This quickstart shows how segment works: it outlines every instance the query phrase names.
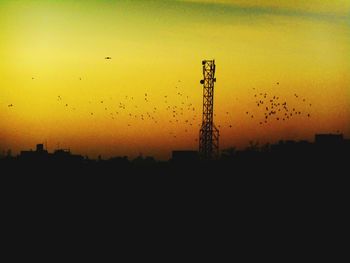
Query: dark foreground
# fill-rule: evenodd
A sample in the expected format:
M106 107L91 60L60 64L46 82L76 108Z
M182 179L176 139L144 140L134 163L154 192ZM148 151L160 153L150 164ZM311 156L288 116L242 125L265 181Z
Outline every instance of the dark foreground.
M135 161L129 161L124 158L118 158L97 161L80 158L57 159L47 158L4 158L0 160L2 187L10 189L32 193L37 191L44 192L49 195L53 193L61 194L100 195L117 195L124 192L137 194L139 193L150 194L154 193L181 198L181 194L208 196L212 194L216 197L223 196L239 199L274 196L274 198L281 196L298 199L310 195L321 198L331 194L335 196L345 194L344 190L348 187L350 155L347 151L287 152L261 152L249 151L238 154L224 155L218 160L207 162L196 160L171 160L167 162L159 162L147 159L142 159Z
M160 250L169 251L167 257L176 258L180 249L168 242L176 242L178 246L190 248L192 252L210 258L214 261L222 260L231 254L232 249L244 250L244 258L300 258L299 253L307 253L309 259L317 257L333 261L342 255L346 245L342 240L347 220L349 193L349 153L343 151L284 153L265 153L252 151L242 154L224 155L219 161L203 162L197 160L158 162L147 160L132 162L122 158L105 161L93 161L82 159L37 159L5 158L0 160L1 174L2 217L4 229L9 229L8 242L17 242L19 236L25 244L33 243L33 237L41 237L40 247L52 251L51 240L60 240L67 246L74 247L87 240L95 244L104 241L104 246L110 247L112 240L119 240L123 247L138 241L143 246L156 244L157 256ZM216 245L227 254L209 253ZM208 252L196 250L193 244L207 246ZM54 249L51 255L60 255ZM136 256L132 252L128 257ZM155 238L157 243L150 243Z

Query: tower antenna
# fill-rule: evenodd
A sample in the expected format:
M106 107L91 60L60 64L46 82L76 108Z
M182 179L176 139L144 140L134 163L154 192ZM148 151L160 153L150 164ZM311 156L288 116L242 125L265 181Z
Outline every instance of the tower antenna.
M214 102L214 83L216 82L215 73L215 60L202 60L203 70L203 78L200 82L203 86L203 106L202 125L200 130L199 139L199 152L201 159L206 160L210 160L218 158L219 154L219 131L214 124L213 120Z

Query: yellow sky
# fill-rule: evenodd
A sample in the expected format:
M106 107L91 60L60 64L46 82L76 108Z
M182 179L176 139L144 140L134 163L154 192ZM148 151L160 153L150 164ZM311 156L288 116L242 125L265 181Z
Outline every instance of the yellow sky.
M249 1L245 0L181 0L184 2L200 3L215 4L219 4L232 5L244 7L258 7L269 8L269 7L278 9L299 10L305 12L316 12L333 13L347 15L350 8L350 3L346 0L327 1L321 0L310 0L306 1L302 0L253 0Z
M220 126L220 148L232 146L244 147L250 141L273 142L279 139L311 139L315 132L341 132L350 137L350 73L350 40L349 5L348 1L308 1L308 5L301 1L228 1L224 4L192 3L188 1L136 1L132 2L86 1L1 1L0 6L0 131L0 149L13 149L15 153L22 149L33 148L36 143L47 141L50 150L58 146L69 148L74 152L94 157L100 154L104 156L119 155L154 155L159 158L168 158L172 149L196 149L202 107L201 60L214 58L217 65L215 95L215 123ZM265 113L256 104L255 92L278 96L292 107L299 109L303 114L285 122L273 121L263 125L259 124ZM111 56L112 60L105 60L105 56Z

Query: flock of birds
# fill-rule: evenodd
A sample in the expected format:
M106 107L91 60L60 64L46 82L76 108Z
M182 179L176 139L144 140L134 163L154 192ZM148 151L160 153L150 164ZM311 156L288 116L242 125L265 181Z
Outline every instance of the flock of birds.
M182 89L180 83L182 82L178 79L178 83L172 93L162 95L162 103L157 99L157 104L152 103L152 94L145 92L140 101L140 97L126 96L122 99L117 101L114 98L93 100L87 101L91 108L102 110L106 116L113 120L118 120L118 116L122 116L126 117L128 127L132 126L135 121L139 121L143 122L150 121L155 124L159 123L160 115L165 112L167 113L167 121L175 127L168 134L174 138L177 138L177 131L176 127L183 127L183 132L187 132L192 131L195 126L200 127L201 123L201 116L195 106L191 103L191 99ZM244 112L250 120L257 120L260 125L266 124L272 121L287 121L300 115L304 115L310 118L312 113L305 111L305 106L302 111L300 108L290 106L291 104L279 96L255 92L254 97L257 110ZM65 108L65 109L75 111L77 108L69 103L63 96L57 94L57 102ZM305 99L294 93L294 97L298 102L297 106L302 104L298 103L301 102L311 108L312 104ZM223 127L231 129L233 126L231 120ZM90 110L88 114L92 117L99 112ZM232 119L229 111L226 111L226 116ZM9 104L8 107L14 107L14 104ZM218 124L219 130L222 125Z
M261 114L258 119L258 123L261 125L266 124L272 121L280 121L284 122L290 120L299 116L303 115L310 119L311 116L310 110L312 105L307 99L295 93L293 95L293 99L295 99L296 103L291 102L281 97L274 94L262 93L257 92L255 88L253 88L255 95L254 93L255 104ZM256 117L252 112L246 111L246 115L252 119ZM276 83L279 85L279 82Z
M181 87L181 80L178 80L178 84L174 88L173 92L162 95L160 103L159 100L159 95L154 96L148 92L144 92L141 96L133 97L135 96L126 95L117 99L112 97L87 101L95 111L90 110L88 113L92 118L103 111L105 116L113 120L117 120L121 117L127 120L127 127L134 125L137 121L144 122L152 122L155 124L161 123L162 116L166 111L168 122L174 126L183 127L185 133L190 132L192 127L197 125L200 126L196 108L195 107L191 100L190 96L185 93ZM57 94L57 102L68 110L76 110L76 107L71 105L63 96ZM176 129L172 129L168 134L174 138L177 138Z
M191 98L185 93L181 87L181 79L180 79L172 92L168 94L163 94L162 103L159 103L159 98L157 98L157 105L152 103L152 94L145 92L141 99L142 103L140 103L140 97L136 98L132 96L125 96L124 99L117 101L111 97L108 99L91 100L87 103L95 106L99 105L100 109L104 111L108 117L113 120L117 120L119 116L124 115L127 119L127 126L130 127L135 121L139 121L143 122L150 121L155 124L159 123L161 114L168 113L167 121L175 127L183 127L183 132L187 133L192 130L194 126L200 127L201 123L201 115L197 115L199 112L191 102ZM246 116L252 120L257 120L259 125L267 124L272 121L279 121L284 122L301 115L304 115L310 118L312 113L308 112L312 105L307 99L295 94L293 96L297 101L296 105L302 105L303 109L298 108L277 95L259 92L253 87L255 104L259 114L254 110L245 112ZM77 107L73 106L61 95L57 95L57 102L68 110L76 111ZM177 138L177 129L171 129L168 134L174 138ZM231 119L225 126L230 129L233 127ZM88 114L92 117L97 113L90 110ZM226 110L226 116L230 118L230 112ZM10 108L15 107L12 103L7 105ZM103 58L107 60L113 59L110 57ZM80 82L83 79L79 77ZM220 124L217 128L221 128Z

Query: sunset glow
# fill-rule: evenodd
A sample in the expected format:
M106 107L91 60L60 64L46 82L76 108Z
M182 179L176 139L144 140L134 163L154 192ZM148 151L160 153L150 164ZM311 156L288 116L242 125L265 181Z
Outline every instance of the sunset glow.
M36 143L46 143L49 150L57 148L70 148L72 152L93 157L100 155L107 157L121 155L136 156L140 153L167 160L174 149L198 149L198 137L202 112L202 87L199 82L202 77L202 59L216 59L215 110L215 122L220 131L220 148L245 147L252 141L261 143L274 142L280 139L312 140L315 133L343 133L347 138L350 134L350 1L308 1L308 5L300 1L264 1L43 1L23 1L0 1L0 150L12 149L15 154L24 149L34 148ZM265 122L265 106L256 102L266 94L266 99L278 98L300 113L284 120L275 118Z

